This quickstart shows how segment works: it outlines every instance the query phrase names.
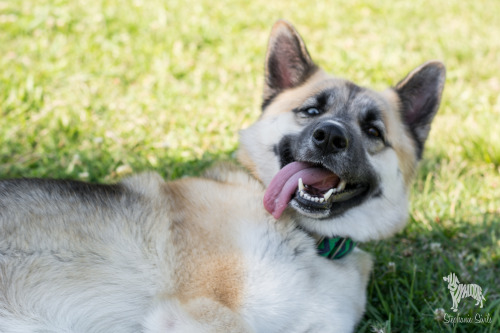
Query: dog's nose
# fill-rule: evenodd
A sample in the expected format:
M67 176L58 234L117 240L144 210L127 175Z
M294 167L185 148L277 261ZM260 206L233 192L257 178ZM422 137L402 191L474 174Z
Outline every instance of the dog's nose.
M348 147L348 139L347 134L345 130L341 124L330 122L325 122L319 124L314 130L312 135L312 139L313 143L325 153L337 153L346 150Z

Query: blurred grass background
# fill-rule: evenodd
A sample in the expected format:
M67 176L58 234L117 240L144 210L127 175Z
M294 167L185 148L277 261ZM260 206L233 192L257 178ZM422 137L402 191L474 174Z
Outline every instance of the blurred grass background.
M413 68L430 59L440 59L446 64L448 76L441 108L433 127L419 175L413 189L410 225L402 234L392 239L362 246L376 256L376 265L369 288L369 307L358 330L365 332L498 332L500 326L500 0L398 1L378 0L336 1L305 1L109 0L0 0L0 177L52 177L112 182L132 172L155 169L167 178L197 173L214 160L231 159L238 142L237 131L253 122L259 116L263 78L263 63L268 35L275 20L283 18L293 22L305 40L313 58L329 72L377 89L393 85ZM492 323L447 325L436 310L442 308L451 316L451 298L442 277L454 271L462 282L480 284L486 296L485 308L478 309L470 298L460 302L461 317L490 315Z

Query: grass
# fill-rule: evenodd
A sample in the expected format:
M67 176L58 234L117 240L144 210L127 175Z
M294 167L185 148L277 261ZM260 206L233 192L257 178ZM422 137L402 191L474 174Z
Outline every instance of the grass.
M359 328L360 332L497 332L500 328L500 58L500 3L496 0L470 1L416 1L362 0L345 2L335 1L248 1L71 0L0 0L0 177L52 177L112 182L131 172L154 169L169 179L197 173L214 160L231 159L238 142L237 129L247 126L258 117L263 78L263 60L270 27L277 18L285 18L293 22L304 37L314 59L328 71L378 89L394 84L413 68L429 59L441 59L447 64L448 75L442 106L434 124L412 195L411 221L403 233L389 240L362 245L376 257L376 264L369 287L369 306ZM484 309L478 309L470 298L459 303L461 317L490 314L492 322L487 324L447 324L434 313L441 307L451 316L451 298L442 277L454 271L461 281L479 284L486 296Z

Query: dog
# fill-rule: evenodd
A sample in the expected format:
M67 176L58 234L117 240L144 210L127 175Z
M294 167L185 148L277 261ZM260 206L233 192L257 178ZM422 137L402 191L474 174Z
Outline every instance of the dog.
M394 87L379 93L346 80L328 75L313 62L302 39L292 25L279 20L272 29L265 64L265 83L262 113L255 123L240 133L239 166L224 164L209 169L204 176L166 182L155 173L138 174L113 185L91 184L77 181L30 179L4 180L0 182L0 332L352 332L364 313L367 283L372 266L371 256L356 247L356 243L390 236L403 227L408 215L408 191L434 116L438 110L445 77L444 66L439 62L429 62L417 68Z
M467 297L471 297L477 301L475 306L480 305L480 308L483 308L483 302L485 299L482 292L482 288L476 284L461 284L454 272L450 274L442 279L448 283L448 288L452 297L453 304L451 308L454 312L458 312L458 304L462 299Z

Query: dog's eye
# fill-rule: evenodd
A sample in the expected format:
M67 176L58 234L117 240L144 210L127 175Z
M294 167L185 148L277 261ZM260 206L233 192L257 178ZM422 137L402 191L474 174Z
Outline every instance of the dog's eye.
M380 132L377 128L373 127L371 127L367 129L367 134L371 136L376 138L380 138L381 137L381 133Z
M320 110L316 109L318 108L311 107L311 108L306 109L305 112L308 116L316 116L320 114L321 114Z

